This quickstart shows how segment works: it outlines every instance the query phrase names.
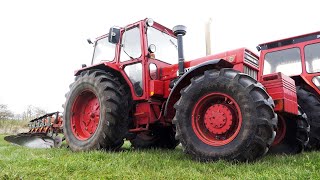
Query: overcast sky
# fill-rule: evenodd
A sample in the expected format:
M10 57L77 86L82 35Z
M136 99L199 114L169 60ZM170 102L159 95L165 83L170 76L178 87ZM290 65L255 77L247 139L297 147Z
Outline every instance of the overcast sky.
M94 38L108 32L110 26L116 25L121 26L149 17L170 28L178 24L184 24L189 28L185 37L185 54L187 60L205 56L204 23L212 17L212 48L214 53L241 47L246 47L255 51L255 47L260 43L316 31L320 30L319 10L320 1L282 1L278 0L260 1L233 1L229 0L219 1L167 1L161 0L145 1L115 1L111 0L97 1L76 1L58 0L52 1L20 0L0 1L0 4L0 80L0 104L7 104L11 110L17 113L22 113L29 104L41 107L48 111L62 111L62 107L69 84L74 80L73 71L81 67L83 63L90 64L93 48L85 42L88 37Z

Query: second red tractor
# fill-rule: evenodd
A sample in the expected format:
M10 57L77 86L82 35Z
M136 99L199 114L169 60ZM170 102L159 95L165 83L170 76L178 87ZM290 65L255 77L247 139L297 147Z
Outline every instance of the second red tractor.
M172 30L148 18L122 28L112 27L108 34L98 37L93 43L95 48L91 65L75 72L75 82L71 84L64 106L63 129L68 144L72 151L83 151L99 149L116 150L122 146L124 139L129 140L134 148L164 148L173 149L180 143L186 153L199 160L214 160L221 159L243 161L252 161L264 155L269 149L274 152L295 153L301 152L304 148L315 149L319 148L320 104L319 98L320 90L320 33L318 32L259 45L260 58L249 50L244 48L186 61L183 54L183 37L186 33L185 26L175 26Z

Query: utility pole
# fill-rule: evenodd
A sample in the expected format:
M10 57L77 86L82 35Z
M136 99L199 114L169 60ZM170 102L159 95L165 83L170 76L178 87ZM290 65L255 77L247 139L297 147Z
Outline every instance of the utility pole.
M205 24L205 37L206 49L206 53L207 57L209 55L211 55L211 28L212 20L210 17L209 19Z

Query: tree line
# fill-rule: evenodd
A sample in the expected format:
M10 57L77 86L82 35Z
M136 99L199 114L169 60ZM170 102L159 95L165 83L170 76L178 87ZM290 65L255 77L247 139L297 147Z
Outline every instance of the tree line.
M35 118L43 115L47 113L46 110L42 109L42 108L31 105L27 106L26 110L21 113L16 114L11 111L6 104L0 104L0 120L31 120Z

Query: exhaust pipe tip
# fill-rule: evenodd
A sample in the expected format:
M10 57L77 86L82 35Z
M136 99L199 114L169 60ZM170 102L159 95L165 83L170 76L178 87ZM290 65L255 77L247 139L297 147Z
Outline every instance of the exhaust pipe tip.
M179 35L185 36L184 35L186 34L186 30L187 30L186 26L182 25L177 25L173 27L173 31L176 36Z
M184 60L183 43L183 37L186 33L186 26L180 25L176 25L178 26L173 27L173 31L175 36L177 36L178 50L178 64L179 76L182 76L184 73Z

